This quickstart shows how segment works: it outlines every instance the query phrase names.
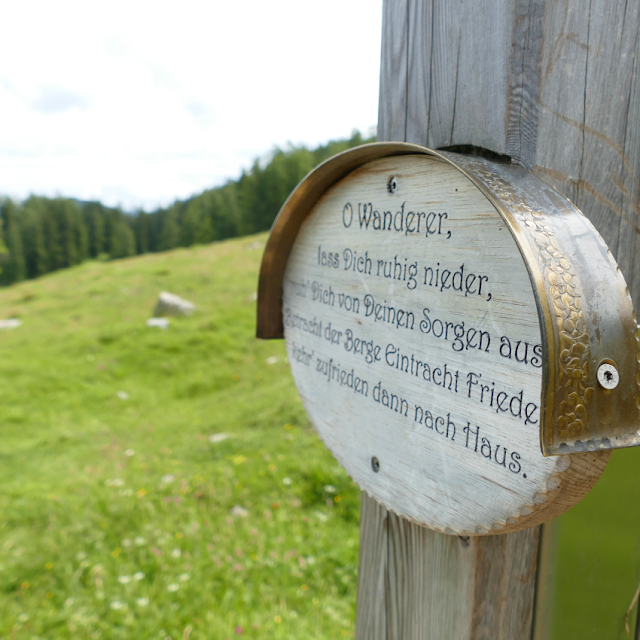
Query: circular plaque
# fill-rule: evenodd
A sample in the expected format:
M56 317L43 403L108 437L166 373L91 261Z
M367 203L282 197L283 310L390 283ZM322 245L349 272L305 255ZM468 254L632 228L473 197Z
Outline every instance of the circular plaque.
M464 535L501 533L539 524L566 510L585 495L603 471L612 442L590 428L594 393L610 393L598 384L583 306L587 304L574 258L565 251L555 226L539 227L535 209L513 212L497 203L486 175L484 185L461 160L460 167L447 158L424 154L382 157L362 164L320 192L298 226L283 268L281 317L291 370L309 418L332 453L363 490L399 515L439 531ZM543 456L545 428L550 454L564 446L568 455ZM553 291L567 310L562 319L554 304ZM536 254L536 242L557 258ZM570 322L573 329L569 342L561 343Z

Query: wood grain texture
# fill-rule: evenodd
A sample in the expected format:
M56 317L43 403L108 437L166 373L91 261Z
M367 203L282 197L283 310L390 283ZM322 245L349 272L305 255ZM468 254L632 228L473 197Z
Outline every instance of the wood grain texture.
M638 54L640 18L639 0L464 0L454 3L438 3L431 0L412 0L402 3L386 0L379 119L379 140L400 140L422 144L432 149L470 145L511 156L515 162L534 170L572 200L596 226L618 262L634 299L640 299L640 270L637 264L640 239L640 139L640 99Z
M517 0L514 4L513 24L509 87L507 103L506 154L527 168L531 170L530 160L536 156L538 112L538 92L540 83L541 61L543 45L543 22L544 0Z
M408 14L409 0L393 0L393 2L385 2L383 6L383 24L379 111L378 134L380 140L389 140L404 141L406 134L407 93Z
M441 534L411 523L384 509L364 492L362 498L360 559L356 639L364 640L528 640L531 636L539 529L535 528L512 534L477 538L463 538Z
M387 620L386 616L388 583L386 570L387 564L387 509L363 493L361 503L361 511L360 544L358 578L359 584L369 586L358 589L356 617L356 627L359 631L361 638L386 638Z
M558 533L560 520L556 519L541 525L537 572L534 603L534 614L532 634L532 640L548 640L551 636L553 611L556 600L556 573L558 549Z

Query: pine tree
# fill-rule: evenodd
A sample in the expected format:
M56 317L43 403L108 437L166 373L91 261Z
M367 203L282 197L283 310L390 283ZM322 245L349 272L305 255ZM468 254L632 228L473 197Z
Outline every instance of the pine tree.
M178 208L178 204L176 203L166 211L163 217L158 250L163 251L169 250L178 246L180 235Z
M88 250L91 257L96 258L105 252L106 248L105 235L106 217L105 208L99 202L88 202L83 208L83 215L84 223L87 229L88 239Z
M3 265L3 270L1 276L3 284L8 284L24 280L26 276L26 267L23 250L23 246L18 217L18 208L9 198L3 203L2 210L3 233L8 251L7 258Z
M151 249L150 226L149 215L142 210L139 210L134 219L134 227L133 225L136 241L136 250L138 254L148 253Z
M24 204L21 216L21 230L24 246L24 251L27 273L27 278L35 278L47 272L47 258L44 233L44 217L46 214L46 200L32 195Z
M136 245L135 237L132 229L124 219L120 219L113 230L112 243L110 254L110 259L115 259L127 257L135 255Z
M62 242L61 234L55 210L55 201L47 200L46 212L43 221L44 232L47 262L47 273L65 267L64 260L65 260Z
M186 247L195 244L198 240L198 232L202 216L203 215L201 197L195 197L189 201L185 209L180 230L180 245Z
M195 243L204 244L211 242L214 237L214 230L211 216L204 206L203 209L198 228L196 232L196 236Z

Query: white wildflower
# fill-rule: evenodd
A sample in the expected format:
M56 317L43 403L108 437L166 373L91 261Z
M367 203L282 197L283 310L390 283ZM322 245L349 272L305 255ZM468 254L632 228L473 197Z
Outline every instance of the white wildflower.
M184 573L179 575L179 581L184 582L188 581L190 578L191 577L189 573Z
M173 584L168 585L167 590L170 592L175 592L179 590L179 585L175 583L171 583Z
M120 610L124 608L126 606L123 602L115 600L117 601L111 601L110 608L113 610Z
M148 606L149 602L149 599L146 597L142 597L137 599L136 600L136 604L141 607L144 607Z
M124 451L124 455L128 457L131 457L135 455L135 451L131 448Z
M121 400L125 401L129 399L129 394L125 391L120 390L120 391L117 392L117 397Z
M140 536L136 536L136 537L134 540L136 546L141 546L145 545L147 541L146 540L144 537Z
M224 441L230 436L226 433L222 432L223 433L218 433L210 435L208 440L212 443L218 443Z
M230 511L230 514L235 517L241 517L243 518L248 516L248 510L243 507L239 505L235 505Z
M128 584L131 580L130 576L128 575L122 575L118 577L118 582L121 584Z
M282 481L285 486L290 486L292 483L292 479L288 477L284 477Z
M174 548L171 553L172 558L177 558L181 557L182 553L180 548Z
M140 581L144 579L145 575L143 572L139 571L134 574L133 575L133 579L136 581Z

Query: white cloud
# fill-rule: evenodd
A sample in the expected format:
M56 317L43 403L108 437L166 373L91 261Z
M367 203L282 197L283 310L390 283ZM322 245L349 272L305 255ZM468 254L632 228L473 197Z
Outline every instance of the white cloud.
M0 5L0 20L5 27L0 48L0 193L23 198L31 192L100 199L129 208L165 204L237 176L256 157L288 142L313 144L348 135L354 127L365 130L376 123L380 50L381 0L328 0L315 4L281 0L235 3L183 1L179 4L134 1L101 3L59 1L55 3L25 1Z

